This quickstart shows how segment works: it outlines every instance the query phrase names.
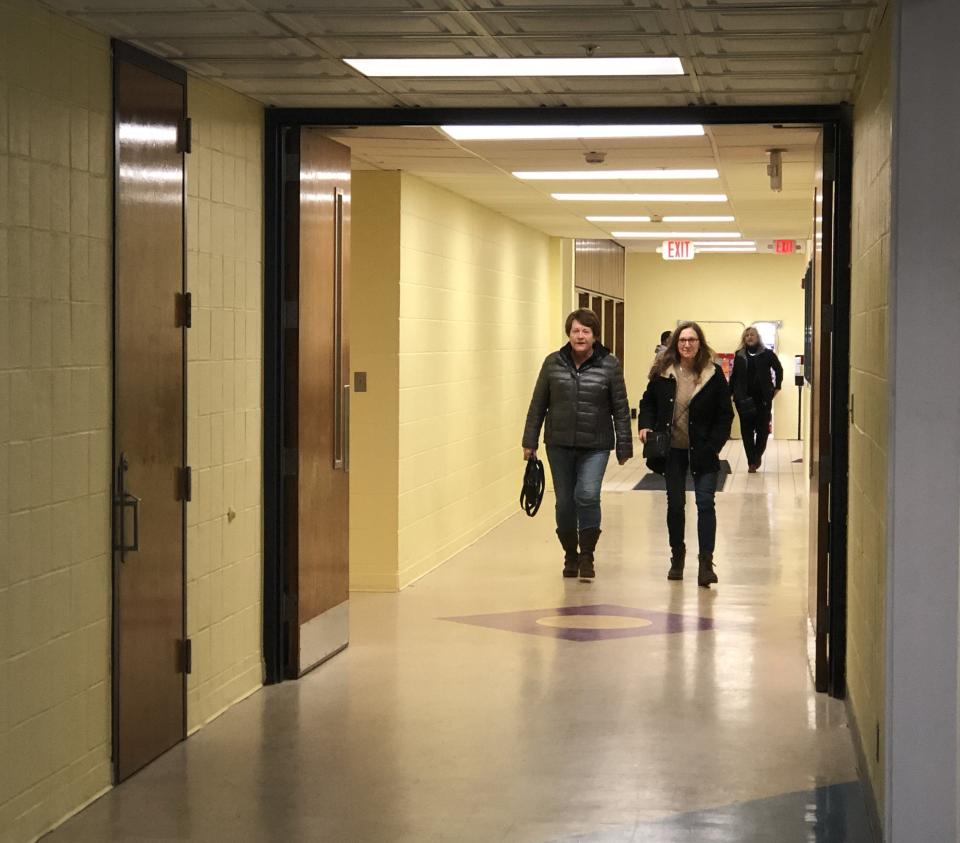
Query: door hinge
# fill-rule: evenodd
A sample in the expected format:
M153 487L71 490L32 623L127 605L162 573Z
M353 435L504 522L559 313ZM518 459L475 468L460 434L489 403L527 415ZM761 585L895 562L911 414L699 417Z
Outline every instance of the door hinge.
M836 178L836 153L832 153L825 156L823 160L823 173L822 177L824 182L833 182Z
M296 595L283 593L281 610L282 620L284 623L297 622L297 608L298 600Z
M297 330L299 326L299 310L298 301L294 300L285 300L283 303L283 326L285 330Z
M179 128L178 137L178 151L185 154L190 154L192 151L192 119L185 116Z
M177 310L177 327L192 328L192 292L181 293L176 294Z
M284 448L282 452L282 474L285 476L296 476L298 473L298 451L294 448Z
M183 672L186 674L192 674L192 640L188 638L183 641Z
M823 312L824 329L828 332L833 332L834 328L834 309L832 305L828 305L824 307Z
M180 500L187 502L192 502L192 469L189 465L180 470Z

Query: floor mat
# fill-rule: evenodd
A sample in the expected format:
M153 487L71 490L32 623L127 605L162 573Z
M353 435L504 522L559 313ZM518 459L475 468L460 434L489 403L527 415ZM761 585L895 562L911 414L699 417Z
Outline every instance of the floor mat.
M666 491L665 477L652 472L645 475L633 488L633 490L641 490ZM723 491L726 479L732 472L729 461L725 460L720 460L720 471L717 484L717 492ZM686 479L686 491L694 491L693 479L689 472Z

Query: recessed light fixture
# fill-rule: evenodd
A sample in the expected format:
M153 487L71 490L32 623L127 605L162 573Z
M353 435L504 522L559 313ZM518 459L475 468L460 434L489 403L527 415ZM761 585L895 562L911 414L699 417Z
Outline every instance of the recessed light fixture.
M735 221L734 215L707 215L703 216L687 215L666 215L662 217L662 221L671 223L690 222L731 222Z
M586 216L585 219L592 222L651 222L651 216L643 216L625 215L623 216Z
M447 135L456 140L543 140L669 137L704 136L703 125L654 125L638 124L612 125L444 125L440 127Z
M663 240L670 239L719 238L737 238L741 236L738 232L682 232L672 231L654 232L650 231L642 232L620 231L622 232L613 231L612 236L618 239L659 239Z
M673 76L685 74L680 59L675 57L601 57L543 58L537 57L507 58L460 57L456 58L381 58L377 59L343 58L344 62L367 77L507 77L630 76Z
M710 179L720 178L717 169L664 169L610 170L545 171L515 171L512 175L523 180L687 180Z
M618 201L639 202L727 202L727 194L651 194L629 193L551 193L552 198L562 201L581 201L614 202Z

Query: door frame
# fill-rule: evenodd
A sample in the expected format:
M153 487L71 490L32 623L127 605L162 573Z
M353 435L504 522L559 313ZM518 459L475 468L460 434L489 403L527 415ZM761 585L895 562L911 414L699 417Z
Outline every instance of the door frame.
M730 125L735 124L803 124L821 127L836 139L835 157L826 163L835 174L835 209L832 222L832 338L830 423L832 428L830 474L830 508L828 600L829 649L828 668L816 689L842 699L846 691L846 586L847 564L849 354L853 112L851 105L627 107L589 108L546 107L536 108L269 108L265 114L264 305L264 611L263 646L267 684L282 681L283 612L281 526L283 522L282 497L281 411L283 394L282 325L282 219L283 133L292 127L397 126L431 126L445 124L619 124L625 123Z
M110 490L111 510L110 524L111 596L111 768L114 785L120 782L119 757L119 628L120 615L119 590L113 538L117 533L117 508L113 503L116 496L114 462L117 449L116 423L117 415L117 368L119 343L117 315L118 286L117 235L118 214L117 197L119 154L119 139L117 129L117 66L122 62L141 68L181 86L184 119L188 118L188 75L186 71L118 39L111 39L111 112L113 136L112 160L111 223L111 482ZM188 197L186 149L184 153L181 224L182 237L181 278L181 293L187 293L188 211ZM188 362L186 326L181 328L182 342L182 398L183 416L181 451L181 465L187 465L188 419L187 405L188 387ZM185 499L181 504L182 616L181 640L187 641L187 516ZM187 670L182 675L183 741L188 733L187 700Z

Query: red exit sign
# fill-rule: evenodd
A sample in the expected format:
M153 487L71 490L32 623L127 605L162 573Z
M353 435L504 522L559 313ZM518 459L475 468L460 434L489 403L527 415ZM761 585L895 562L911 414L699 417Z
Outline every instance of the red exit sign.
M793 254L796 250L796 242L793 240L777 239L775 242L775 248L774 250L776 254Z
M693 260L695 251L692 242L688 240L666 240L662 242L661 250L661 254L664 260Z

